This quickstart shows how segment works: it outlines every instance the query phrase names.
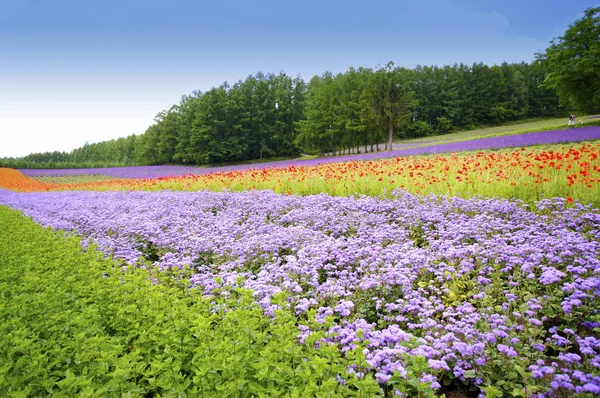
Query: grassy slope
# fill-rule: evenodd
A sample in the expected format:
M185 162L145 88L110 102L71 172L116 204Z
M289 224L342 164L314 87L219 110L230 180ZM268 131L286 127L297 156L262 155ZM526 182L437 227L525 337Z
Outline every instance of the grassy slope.
M554 118L507 125L497 126L471 130L460 131L444 135L431 136L413 139L399 140L394 143L398 144L422 144L455 142L472 140L489 137L509 135L548 130L564 129L569 128L566 118ZM585 119L582 117L583 122L582 126L598 125L598 119Z

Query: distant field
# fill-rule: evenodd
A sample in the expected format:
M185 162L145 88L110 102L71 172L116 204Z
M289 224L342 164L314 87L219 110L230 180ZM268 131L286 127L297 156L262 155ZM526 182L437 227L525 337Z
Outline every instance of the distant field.
M557 129L563 127L567 128L567 116L561 118L557 118L514 124L483 128L480 129L460 131L444 135L422 137L416 139L398 140L394 144L419 144L440 143L462 141L491 137L530 132L541 131L549 129ZM596 125L600 119L594 118L588 118L589 116L576 117L577 124L581 118L583 125Z
M85 183L103 181L108 181L121 179L112 176L100 174L81 174L79 175L74 175L52 176L31 176L32 179L42 182L58 184L70 184Z
M253 168L217 171L211 173L155 178L135 178L83 183L60 184L36 181L13 169L0 169L0 188L22 191L54 191L58 190L127 191L226 191L270 190L279 194L348 196L359 195L375 196L386 195L399 188L416 195L436 194L464 197L496 197L520 200L531 205L543 198L558 197L600 207L600 127L584 129L578 129L579 133L593 133L594 140L577 143L551 143L546 133L488 138L484 140L445 144L404 150L404 156L382 159L377 158L323 163L303 162L275 167ZM445 153L426 153L442 146L453 147ZM483 150L479 141L488 141L490 150ZM142 169L137 168L144 175L150 174Z
M144 166L86 169L54 169L48 170L38 169L30 170L24 169L20 170L26 177L49 177L53 176L68 177L81 176L86 174L91 175L113 176L119 178L145 179L176 176L199 175L215 173L240 172L244 170L307 166L352 161L365 161L379 159L430 154L455 153L469 151L522 147L570 142L596 141L600 139L600 126L589 126L567 130L556 129L552 131L533 132L526 134L507 134L488 137L478 140L469 140L434 143L419 145L402 145L394 150L386 152L373 152L333 157L316 158L304 157L300 159L294 159L252 164L244 164L216 167L202 167L165 165L159 166ZM58 180L42 180L46 182L55 182ZM101 180L91 180L96 183Z

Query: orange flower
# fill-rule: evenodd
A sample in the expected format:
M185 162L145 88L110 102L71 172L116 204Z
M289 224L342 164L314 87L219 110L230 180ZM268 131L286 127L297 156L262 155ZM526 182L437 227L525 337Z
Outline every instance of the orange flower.
M27 192L38 191L50 191L58 185L54 184L42 182L27 177L17 170L6 168L0 168L0 188L17 191L23 191Z

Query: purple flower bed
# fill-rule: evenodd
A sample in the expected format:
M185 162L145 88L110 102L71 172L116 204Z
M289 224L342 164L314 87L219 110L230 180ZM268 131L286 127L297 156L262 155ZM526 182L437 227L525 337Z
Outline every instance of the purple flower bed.
M577 129L549 131L534 133L487 138L476 140L443 144L381 152L334 157L303 160L288 160L255 164L248 164L229 166L201 168L189 166L143 166L112 168L71 169L54 169L50 170L28 169L19 170L26 176L63 176L87 174L101 174L121 178L153 178L194 174L207 174L213 172L267 168L272 167L305 166L354 160L363 160L428 154L447 153L476 150L497 149L501 148L583 141L600 139L600 125Z
M161 166L141 166L102 168L66 169L22 169L20 170L24 175L32 177L41 176L69 176L91 174L97 174L111 176L117 178L132 178L139 179L154 178L170 176L177 176L195 174L203 174L205 169L192 166L171 166L163 165Z
M380 383L391 383L394 372L403 376L418 358L425 358L426 378L435 387L455 382L482 387L502 380L505 395L525 382L529 393L569 394L600 391L600 339L598 335L600 299L600 213L580 205L566 209L564 198L540 201L535 212L516 202L494 199L469 199L414 196L397 190L391 199L333 197L322 195L302 197L279 195L269 192L218 193L204 192L76 192L18 193L0 190L0 203L24 212L42 225L83 234L85 246L94 243L107 254L128 264L143 266L152 263L163 269L192 267L191 284L208 295L239 285L252 289L268 315L276 309L270 299L279 292L288 292L288 305L298 313L300 340L316 325L335 320L328 338L346 351L363 344L367 365L350 364L357 373L372 372Z

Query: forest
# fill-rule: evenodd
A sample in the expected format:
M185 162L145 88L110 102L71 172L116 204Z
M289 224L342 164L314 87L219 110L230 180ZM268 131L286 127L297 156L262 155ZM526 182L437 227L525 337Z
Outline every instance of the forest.
M548 72L541 62L523 63L490 66L483 64L444 66L419 66L409 69L388 64L377 68L353 68L335 75L329 72L314 77L307 82L300 77L291 77L284 73L257 73L233 84L224 83L205 92L196 91L182 97L179 103L159 113L150 127L142 134L86 145L69 152L36 153L20 158L0 158L0 166L20 168L53 168L173 164L199 165L220 164L267 159L296 157L301 154L328 155L386 150L394 139L413 138L532 118L555 116L563 113L556 89L542 85Z

